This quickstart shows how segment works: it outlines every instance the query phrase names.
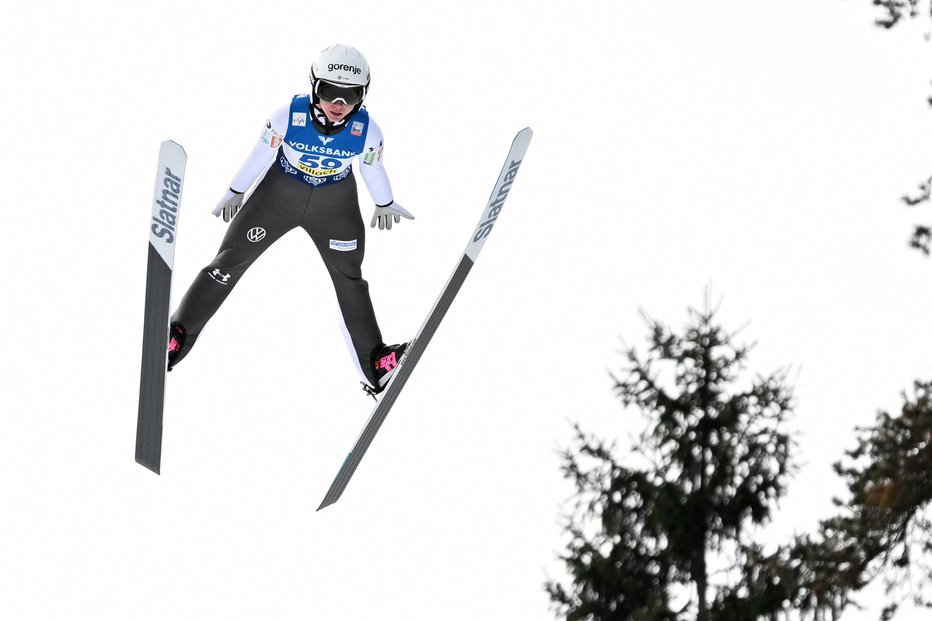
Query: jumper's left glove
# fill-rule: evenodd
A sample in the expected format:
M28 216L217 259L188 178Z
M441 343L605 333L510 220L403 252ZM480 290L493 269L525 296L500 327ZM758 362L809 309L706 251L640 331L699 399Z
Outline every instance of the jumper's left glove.
M213 211L213 215L218 216L222 215L225 222L229 222L233 219L240 209L243 203L244 193L235 191L231 188L226 192Z
M370 225L373 229L377 224L379 229L386 229L391 230L392 226L392 221L399 223L402 217L413 221L414 216L394 201L384 206L376 206Z

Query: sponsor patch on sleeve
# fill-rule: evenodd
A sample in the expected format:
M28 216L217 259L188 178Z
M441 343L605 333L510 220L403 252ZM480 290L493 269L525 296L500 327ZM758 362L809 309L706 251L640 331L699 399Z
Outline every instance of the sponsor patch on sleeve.
M382 161L383 148L383 144L380 142L378 149L371 147L368 149L363 158L364 163L369 165L373 165Z
M269 145L272 148L277 148L282 142L283 136L271 127L271 121L267 121L265 128L261 137L262 142Z

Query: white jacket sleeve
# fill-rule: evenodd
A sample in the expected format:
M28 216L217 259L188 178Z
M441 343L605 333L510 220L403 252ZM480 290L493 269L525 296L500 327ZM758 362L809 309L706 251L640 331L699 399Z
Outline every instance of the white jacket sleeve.
M273 161L287 129L289 106L284 106L273 113L267 121L262 134L251 153L230 182L230 189L239 193L244 193L250 190L256 182L262 178Z
M379 127L370 116L369 126L363 153L359 155L360 165L360 173L372 198L376 205L383 206L393 203L393 196L390 182L382 160L383 156L383 135Z

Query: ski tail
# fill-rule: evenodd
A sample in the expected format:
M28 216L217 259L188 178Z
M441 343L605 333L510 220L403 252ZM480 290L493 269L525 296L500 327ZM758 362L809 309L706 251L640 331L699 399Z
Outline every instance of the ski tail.
M183 147L172 141L164 141L160 148L149 230L149 237L141 367L135 458L138 463L158 474L160 470L162 435L162 423L164 402L171 285L178 220L187 157Z
M507 158L476 228L464 252L434 305L400 361L393 377L355 444L343 463L319 507L318 511L336 502L341 496L402 389L466 279L496 222L528 148L533 133L530 128L525 128L516 135Z

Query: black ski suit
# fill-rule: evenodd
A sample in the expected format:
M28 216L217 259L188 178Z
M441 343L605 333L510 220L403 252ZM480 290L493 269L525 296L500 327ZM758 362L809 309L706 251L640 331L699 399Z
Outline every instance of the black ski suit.
M365 251L365 226L360 213L356 180L349 161L358 155L361 166L370 166L365 176L370 192L378 203L391 203L391 189L381 164L381 132L362 108L337 127L321 125L306 96L296 96L290 106L276 112L267 123L262 139L231 185L235 192L238 184L248 183L255 170L261 166L268 166L255 189L230 224L216 257L197 275L171 319L173 324L180 324L185 333L183 347L171 364L176 364L188 353L205 326L252 263L281 236L299 226L305 230L314 242L332 279L346 332L362 374L370 384L374 381L372 358L383 343L366 282L360 273ZM274 158L270 165L264 162L271 150Z

